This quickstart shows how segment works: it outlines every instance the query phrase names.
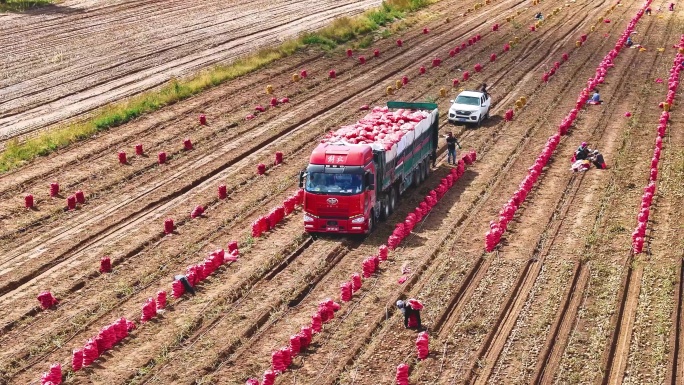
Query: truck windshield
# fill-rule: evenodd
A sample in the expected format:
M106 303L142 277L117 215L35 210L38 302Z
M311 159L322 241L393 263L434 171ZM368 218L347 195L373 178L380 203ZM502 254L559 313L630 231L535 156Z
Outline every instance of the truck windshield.
M480 100L478 97L464 96L458 96L456 100L455 101L456 104L462 104L466 105L479 106L480 104Z
M307 176L306 191L310 192L319 193L350 194L357 194L361 192L363 187L362 179L362 175L358 174L329 174L317 172L315 173L311 173Z

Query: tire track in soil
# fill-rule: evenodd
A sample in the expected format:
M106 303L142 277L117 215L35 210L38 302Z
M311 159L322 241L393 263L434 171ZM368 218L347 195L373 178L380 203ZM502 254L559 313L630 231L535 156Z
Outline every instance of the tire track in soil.
M476 264L474 268L468 274L466 280L469 283L473 278L482 268L483 264L487 263L487 268L490 261L481 258ZM446 307L451 310L452 310L456 303L459 298L462 298L463 292L459 291L455 298ZM435 328L437 330L441 330L441 326L445 321L445 317L450 313L443 313L443 316L437 320ZM461 286L461 290L465 287L473 287L466 284L466 285ZM366 357L372 353L367 353ZM358 360L363 361L363 357ZM395 363L390 360L390 364ZM359 378L356 376L355 380Z

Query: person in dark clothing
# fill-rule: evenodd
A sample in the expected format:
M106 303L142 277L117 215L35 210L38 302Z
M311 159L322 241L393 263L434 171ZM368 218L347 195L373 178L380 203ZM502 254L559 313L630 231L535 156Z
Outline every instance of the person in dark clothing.
M452 158L453 160L453 164L457 164L456 155L456 146L458 145L459 149L461 149L461 146L456 137L454 137L452 132L449 132L446 138L448 155L447 159L448 163L452 163Z
M646 14L650 16L651 14L651 8L649 7L647 7L645 11Z
M484 94L486 95L487 93L487 85L486 83L482 83L481 88L480 86L480 91Z
M195 296L195 291L194 289L187 279L188 278L184 275L175 275L174 279L180 281L184 288L186 293L187 292L191 294Z
M575 154L574 161L579 160L583 160L588 158L590 151L586 142L583 142L578 148L575 152Z
M412 316L416 318L417 324L417 328L418 330L422 329L422 325L420 315L420 311L412 308L410 304L399 299L396 304L396 305L402 312L404 316L404 324L405 328L409 328L409 320Z
M605 163L603 155L597 150L594 150L590 159L597 169L606 169L607 167Z

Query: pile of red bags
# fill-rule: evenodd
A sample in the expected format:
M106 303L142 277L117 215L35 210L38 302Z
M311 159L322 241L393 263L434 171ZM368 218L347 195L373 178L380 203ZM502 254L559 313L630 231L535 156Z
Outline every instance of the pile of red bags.
M74 350L72 357L72 370L79 371L82 367L91 365L94 361L98 359L100 355L111 349L122 340L128 336L129 332L135 328L135 324L123 317L110 324L102 328L96 337L88 340L83 349Z
M205 209L203 206L199 205L192 210L191 214L191 218L195 219L196 218L204 214Z
M409 373L409 369L408 365L402 363L397 367L396 376L396 383L399 385L409 385L408 375Z
M556 148L560 140L560 134L557 133L549 138L544 149L535 161L534 165L528 169L528 174L520 184L518 189L500 211L498 221L494 221L490 222L490 229L485 235L485 250L489 252L493 251L500 241L502 235L507 229L507 225L513 218L518 208L525 200L541 173L543 167L545 167Z
M256 221L252 223L252 237L260 237L266 232L275 228L277 224L281 222L284 218L295 210L295 206L300 206L303 204L304 190L300 189L295 193L284 200L283 204L275 208L267 215L259 217Z
M189 266L186 270L186 277L190 285L194 286L208 277L216 271L219 267L228 262L236 262L239 256L239 251L237 248L237 243L234 241L229 244L229 249L232 249L227 256L223 249L218 249L211 253L202 263ZM185 289L180 281L176 280L172 284L172 296L175 298L179 298L185 293Z
M58 303L57 299L53 296L51 292L47 291L44 291L37 296L37 298L40 303L42 309L45 310L50 308L54 306Z
M542 82L548 82L549 78L554 75L559 68L560 68L561 62L556 61L549 71L550 72L545 72L542 76ZM564 62L568 60L568 54L564 53L562 57L562 62Z
M49 371L42 374L41 377L41 385L47 385L51 384L58 385L62 383L62 373L61 364L57 363L50 366Z
M657 133L654 154L651 160L651 166L649 176L649 182L645 188L637 218L637 225L632 234L632 249L634 253L638 254L643 252L646 231L653 197L655 193L657 177L658 177L658 166L662 149L662 139L665 134L670 115L669 111L663 111L659 120L659 124L657 128ZM684 60L684 55L678 53L674 60L673 66L670 71L670 75L668 81L668 92L666 100L668 104L672 105L674 101L674 97L679 84L679 76ZM680 41L680 47L684 47L684 34Z
M169 234L173 233L173 232L175 229L175 227L173 219L169 219L166 219L164 223L164 233L168 235Z
M34 196L30 194L29 194L25 196L25 208L30 209L34 207Z
M317 312L313 315L312 316L311 327L313 331L313 332L317 333L321 331L322 329L322 319L321 314Z
M185 289L181 282L177 280L174 280L172 284L172 296L175 298L179 298L185 293Z
M322 323L326 323L334 318L334 313L341 308L339 304L335 303L332 299L327 299L319 303L318 310L318 314L320 315Z
M155 299L151 298L148 298L148 299L145 303L142 308L142 311L141 322L146 322L150 320L156 316L157 312L157 307Z
M101 258L101 262L99 271L102 273L108 273L112 271L111 262L110 258L107 256L105 256Z
M271 367L273 371L277 373L286 371L288 365L285 363L290 359L289 350L284 354L283 348L272 353L272 362Z
M50 197L56 197L59 195L60 187L58 183L54 182L55 183L51 183L50 186L49 193Z
M381 261L383 261L387 260L388 255L389 251L388 247L385 245L381 245L378 250L378 255ZM417 220L420 221L420 219Z
M354 124L341 127L337 131L326 134L321 143L327 143L344 142L354 144L365 144L378 143L384 145L385 149L389 150L399 142L408 132L413 131L418 123L429 117L430 113L427 111L413 111L405 109L399 109L390 111L388 107L374 107L371 112Z
M427 333L425 332L420 332L416 341L416 346L418 354L419 359L423 360L427 358L429 354L429 338Z
M298 335L294 335L290 336L290 345L289 349L292 356L296 356L300 352L301 346L301 339L299 335L297 334Z
M157 311L162 310L166 307L167 298L167 294L166 291L161 290L157 292L156 297L156 307Z
M370 277L375 273L379 266L380 261L378 257L376 256L373 256L366 258L362 263L363 278L368 278Z
M355 293L361 288L362 284L361 276L357 273L353 273L351 277L352 289L353 293Z
M265 370L262 380L262 385L273 385L275 381L276 375L272 370L267 370L266 372Z
M404 222L398 223L387 241L386 248L381 246L379 255L381 260L386 260L388 249L393 250L409 235L417 223L421 221L443 197L449 189L451 189L456 181L464 174L466 165L472 164L477 158L476 151L471 151L463 156L459 161L457 167L452 169L449 175L441 180L440 185L429 193L416 209L412 212L408 214Z
M350 282L345 282L340 285L340 289L341 293L340 296L342 301L344 302L348 302L351 300L352 296L352 283Z
M266 165L262 163L259 163L257 166L257 173L258 175L262 175L265 174L266 169Z
M303 326L298 334L300 336L301 342L302 350L309 346L312 340L313 335L314 331L312 327L307 326Z

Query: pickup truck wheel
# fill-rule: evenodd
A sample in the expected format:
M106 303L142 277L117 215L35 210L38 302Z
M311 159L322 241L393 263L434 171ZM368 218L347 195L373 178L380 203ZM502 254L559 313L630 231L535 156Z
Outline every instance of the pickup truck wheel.
M418 186L420 183L420 178L421 172L420 165L413 171L412 176L412 183L414 187L418 187Z
M426 162L422 162L420 165L418 170L419 174L419 183L425 182L424 181L426 177Z
M476 127L480 128L481 126L481 122L482 124L483 117L481 116L478 120L476 124Z

